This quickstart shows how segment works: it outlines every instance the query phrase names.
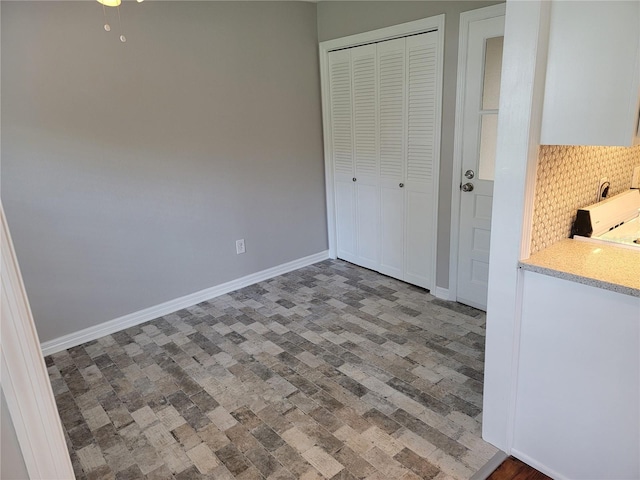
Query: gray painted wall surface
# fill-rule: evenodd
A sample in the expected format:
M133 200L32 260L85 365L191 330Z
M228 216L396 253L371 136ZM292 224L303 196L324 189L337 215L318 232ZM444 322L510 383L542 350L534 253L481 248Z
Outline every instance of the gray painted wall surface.
M327 244L319 79L316 4L292 2L144 2L124 2L121 11L127 44L118 42L117 21L111 14L112 32L103 31L102 7L96 2L2 2L2 58L2 198L41 341L45 341L326 249ZM245 238L247 254L236 256L235 239Z
M444 77L442 122L440 176L439 189L436 282L439 287L448 288L449 282L450 229L451 213L451 198L456 98L459 22L459 13L503 2L477 0L479 1L427 1L421 2L369 1L342 2L334 1L321 2L317 5L319 42L433 16L445 13Z
M0 387L0 426L1 434L0 443L1 447L0 452L0 477L4 480L23 480L29 478L27 470L21 450L18 441L14 425L11 418L4 394Z

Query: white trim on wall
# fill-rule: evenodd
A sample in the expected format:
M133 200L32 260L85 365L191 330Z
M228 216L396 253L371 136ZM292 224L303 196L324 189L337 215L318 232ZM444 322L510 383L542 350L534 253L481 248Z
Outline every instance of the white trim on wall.
M39 341L28 300L18 265L2 205L0 203L1 240L1 328L2 334L0 347L2 387L29 477L35 479L47 478L68 479L75 478L49 378L39 345Z
M329 258L329 251L323 251L318 253L295 260L261 271L212 287L135 312L123 316L43 343L42 350L45 356L64 350L121 330L143 323L184 308L190 307L199 303L256 283L311 265Z
M468 34L469 26L472 22L505 15L506 4L500 4L460 13L460 17L456 97L455 125L453 163L451 209L449 279L449 300L457 301L457 282L460 210L460 177L462 169L463 117L463 113L465 97L466 72L468 45Z
M450 298L450 293L449 289L444 289L446 288L436 286L431 292L436 298L444 300L449 300Z
M434 145L437 160L434 164L433 174L435 179L433 193L435 200L433 214L433 227L437 233L438 215L437 201L439 194L440 161L442 110L445 14L442 14L423 19L331 40L319 43L319 57L320 65L323 124L325 179L329 252L329 258L337 258L337 243L334 180L334 166L332 152L333 141L330 114L330 104L328 55L331 51L418 34L434 31L439 31L438 48L439 53L437 85L438 95L436 102L437 130L434 136ZM437 241L433 241L432 249L433 269L430 280L432 290L436 290L436 273Z

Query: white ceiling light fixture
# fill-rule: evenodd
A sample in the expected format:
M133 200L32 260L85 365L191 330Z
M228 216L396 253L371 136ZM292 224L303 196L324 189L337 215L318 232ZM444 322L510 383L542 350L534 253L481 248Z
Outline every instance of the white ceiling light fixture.
M126 42L126 38L122 31L122 26L119 7L121 4L121 0L97 0L97 2L101 4L103 8L103 12L105 21L104 28L107 32L111 31L111 27L107 20L107 15L105 7L115 7L117 12L118 22L120 34L120 42ZM140 3L144 0L137 0L138 3Z

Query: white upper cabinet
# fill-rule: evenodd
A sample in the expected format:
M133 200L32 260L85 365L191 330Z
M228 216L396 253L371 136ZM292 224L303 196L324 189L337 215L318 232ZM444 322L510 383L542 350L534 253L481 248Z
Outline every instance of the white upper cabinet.
M640 142L638 128L640 105L640 0L620 1L556 1L552 3L541 138L540 144L561 145L631 146Z

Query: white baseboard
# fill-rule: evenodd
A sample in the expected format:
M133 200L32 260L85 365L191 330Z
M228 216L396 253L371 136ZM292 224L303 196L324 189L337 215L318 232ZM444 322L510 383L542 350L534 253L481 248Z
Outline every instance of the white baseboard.
M450 294L448 289L441 287L436 286L436 287L432 293L435 297L444 300L451 300L449 297Z
M511 454L513 456L542 473L556 480L568 480L568 477L565 476L547 467L536 460L521 452L516 449L512 449Z
M236 279L213 287L150 307L64 336L42 343L41 347L44 357L101 337L154 319L159 317L242 288L289 272L330 258L327 250Z

